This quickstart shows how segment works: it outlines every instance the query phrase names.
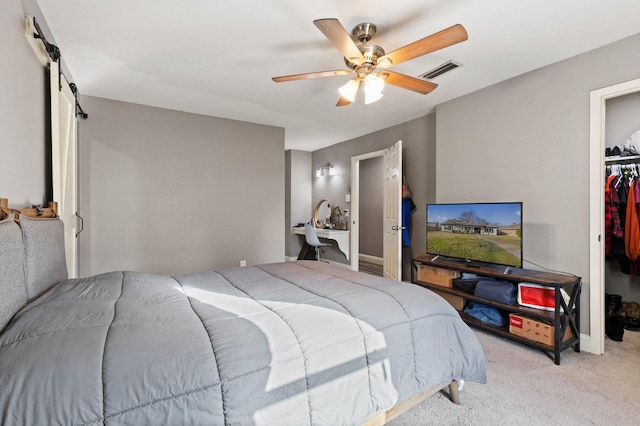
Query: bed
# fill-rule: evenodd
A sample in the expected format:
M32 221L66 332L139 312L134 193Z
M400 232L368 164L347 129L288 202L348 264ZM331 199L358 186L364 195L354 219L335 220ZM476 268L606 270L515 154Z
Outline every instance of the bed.
M476 336L447 302L427 289L314 261L295 261L188 274L172 277L126 271L116 271L80 279L66 279L61 219L21 217L18 225L13 212L0 222L0 421L4 424L101 424L340 425L381 424L427 396L445 388L456 401L459 380L485 383L485 357Z

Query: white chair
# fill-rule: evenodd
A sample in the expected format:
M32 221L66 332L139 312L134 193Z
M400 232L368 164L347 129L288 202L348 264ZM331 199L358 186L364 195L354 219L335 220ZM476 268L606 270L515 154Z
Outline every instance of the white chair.
M320 253L321 247L328 246L332 244L327 244L320 242L316 232L315 228L310 222L305 225L305 237L306 243L310 246L314 247L317 261L320 261Z

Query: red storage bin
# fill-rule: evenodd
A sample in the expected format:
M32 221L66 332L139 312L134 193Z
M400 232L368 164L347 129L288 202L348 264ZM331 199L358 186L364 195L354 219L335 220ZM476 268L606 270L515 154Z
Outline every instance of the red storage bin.
M550 311L555 311L555 288L531 283L522 282L518 284L518 288L517 301L519 305ZM561 289L561 294L564 299L565 303L569 303L569 297L565 290ZM561 307L559 311L564 311Z

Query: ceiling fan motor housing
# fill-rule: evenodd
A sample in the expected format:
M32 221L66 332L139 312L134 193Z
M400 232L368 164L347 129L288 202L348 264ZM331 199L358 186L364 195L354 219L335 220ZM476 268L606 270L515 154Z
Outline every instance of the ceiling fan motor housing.
M376 34L377 28L375 24L366 22L368 23L362 23L355 26L352 30L352 34L356 39L362 43L366 43Z
M376 45L359 45L358 48L364 57L364 62L359 66L366 66L375 68L377 65L377 59L385 55L385 51L380 47ZM349 68L354 69L358 68L359 65L349 61L347 58L344 58L346 64Z

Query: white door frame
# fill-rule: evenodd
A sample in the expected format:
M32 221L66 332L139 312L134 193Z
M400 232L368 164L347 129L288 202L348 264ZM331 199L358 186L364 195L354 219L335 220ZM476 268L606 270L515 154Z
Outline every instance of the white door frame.
M357 272L359 263L359 194L360 172L360 161L380 157L384 157L385 150L378 150L380 151L371 152L366 154L355 156L351 158L351 205L350 218L351 222L350 227L350 247L351 269Z
M640 91L640 78L629 81L592 91L590 97L590 225L589 310L589 339L584 334L581 340L581 346L585 351L597 354L603 354L605 349L604 314L604 296L605 292L604 263L604 202L604 154L606 146L605 136L606 100Z

